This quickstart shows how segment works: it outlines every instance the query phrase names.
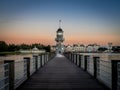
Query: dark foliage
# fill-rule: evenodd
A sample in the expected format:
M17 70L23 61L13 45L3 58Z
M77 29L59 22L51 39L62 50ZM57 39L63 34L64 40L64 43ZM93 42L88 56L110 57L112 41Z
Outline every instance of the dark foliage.
M0 41L0 52L7 51L8 50L8 46L4 41Z
M120 53L120 46L113 46L112 48L113 52Z
M2 41L0 41L0 52L4 52L8 51L12 52L13 51L17 51L21 49L25 50L29 50L35 48L33 47L37 47L39 49L45 49L47 51L45 52L50 52L50 45L46 46L42 44L39 43L31 44L32 45L24 44L17 45L13 44L7 44L6 42Z
M99 50L97 51L103 52L107 50L109 50L105 47L101 47L97 49Z

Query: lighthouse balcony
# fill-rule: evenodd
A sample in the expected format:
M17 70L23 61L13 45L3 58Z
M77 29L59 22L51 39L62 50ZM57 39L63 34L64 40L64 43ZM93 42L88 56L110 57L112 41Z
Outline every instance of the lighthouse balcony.
M56 38L55 41L57 42L61 41L62 42L66 39L63 38Z

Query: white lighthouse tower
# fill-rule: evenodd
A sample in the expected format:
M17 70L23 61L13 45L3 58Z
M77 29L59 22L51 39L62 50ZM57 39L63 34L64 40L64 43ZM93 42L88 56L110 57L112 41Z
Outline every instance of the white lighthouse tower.
M56 39L55 37L56 45L56 53L58 54L62 54L63 53L65 48L63 42L64 41L63 34L63 30L61 28L61 20L59 20L59 27L57 31L56 32Z

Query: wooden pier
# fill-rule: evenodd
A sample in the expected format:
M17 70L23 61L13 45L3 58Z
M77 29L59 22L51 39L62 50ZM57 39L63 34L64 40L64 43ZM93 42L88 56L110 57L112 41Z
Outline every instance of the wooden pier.
M39 69L36 73L31 76L30 79L29 79L19 87L18 86L17 90L109 90L109 89L105 87L105 86L100 83L94 78L89 74L74 64L69 60L66 57L62 56L56 56L56 57L49 61L44 67Z

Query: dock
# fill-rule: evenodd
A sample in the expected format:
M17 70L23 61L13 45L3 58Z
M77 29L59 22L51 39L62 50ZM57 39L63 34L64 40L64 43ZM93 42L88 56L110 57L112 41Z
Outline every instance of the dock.
M17 90L110 90L102 84L97 80L94 78L89 74L82 69L78 67L78 66L74 64L64 56L62 55L58 55L56 56L48 62L45 66L41 68L35 73L25 82L19 87L18 86Z

